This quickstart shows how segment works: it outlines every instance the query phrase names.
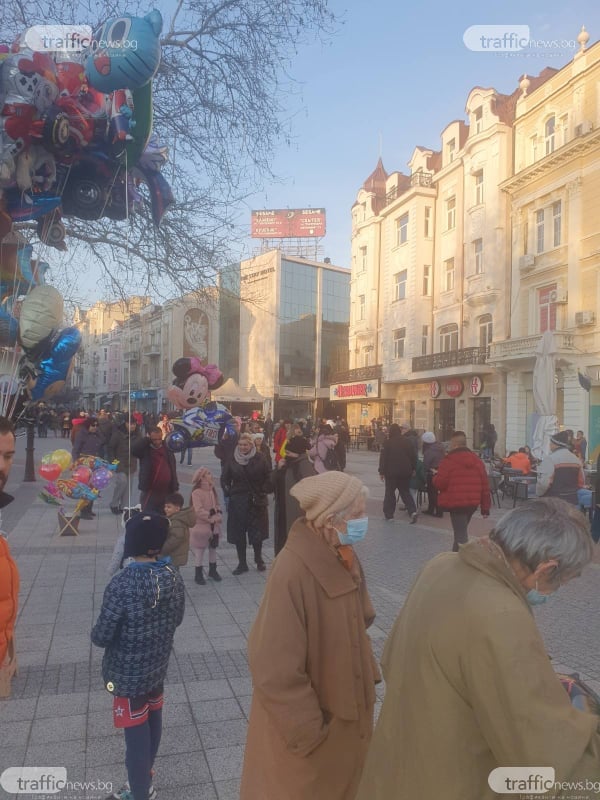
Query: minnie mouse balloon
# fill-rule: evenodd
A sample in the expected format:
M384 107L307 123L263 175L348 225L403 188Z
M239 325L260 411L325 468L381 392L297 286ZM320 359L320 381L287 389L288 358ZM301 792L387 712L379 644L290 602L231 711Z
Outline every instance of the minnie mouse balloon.
M104 467L100 467L93 472L91 477L90 484L93 488L100 490L106 488L110 482L113 473L108 469Z

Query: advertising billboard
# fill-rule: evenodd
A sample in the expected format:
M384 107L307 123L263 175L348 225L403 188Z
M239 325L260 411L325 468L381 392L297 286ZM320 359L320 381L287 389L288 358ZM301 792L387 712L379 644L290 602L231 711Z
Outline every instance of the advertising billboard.
M288 209L260 210L251 212L251 238L316 238L323 237L326 231L325 214L325 209Z

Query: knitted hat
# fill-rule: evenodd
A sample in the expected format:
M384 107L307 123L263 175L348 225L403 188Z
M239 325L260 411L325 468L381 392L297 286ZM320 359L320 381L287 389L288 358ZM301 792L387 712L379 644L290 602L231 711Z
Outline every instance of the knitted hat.
M422 442L425 444L431 444L436 442L436 438L434 433L429 431L427 431L423 433L422 438Z
M142 556L155 556L160 552L166 540L170 524L167 518L159 514L142 512L133 516L126 522L125 531L124 558Z
M290 494L297 499L306 516L307 520L313 522L316 527L323 527L327 517L350 507L357 498L363 486L359 479L338 471L330 471L301 480L290 489Z
M306 439L302 436L294 436L288 441L286 448L286 453L294 453L300 455L307 451L308 447Z
M567 446L569 442L569 435L567 431L562 431L555 434L550 438L550 442L555 445L562 447Z

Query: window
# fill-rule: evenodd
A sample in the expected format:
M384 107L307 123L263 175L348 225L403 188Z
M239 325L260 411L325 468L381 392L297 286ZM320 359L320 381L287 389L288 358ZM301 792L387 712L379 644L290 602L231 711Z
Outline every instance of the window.
M429 325L422 325L422 331L421 354L423 355L427 355L428 349L428 345Z
M544 248L544 210L542 209L537 211L535 215L536 223L536 247L537 253L543 252Z
M107 347L103 348L103 359L105 363L107 361L108 349Z
M458 324L450 324L440 328L440 352L450 352L458 349Z
M523 251L524 255L528 254L529 250L529 223L527 217L523 223L523 244L524 242Z
M492 341L493 327L492 316L488 314L479 318L479 348L488 348Z
M396 359L404 358L405 342L406 332L406 328L395 329L393 338L394 344L394 354L393 358Z
M474 110L475 132L477 134L481 132L483 127L483 109L481 106Z
M423 270L423 296L430 296L431 292L431 265L424 265Z
M562 139L561 144L563 145L568 142L568 114L561 117L560 123L562 134Z
M394 275L394 298L396 301L405 299L406 295L407 270L404 270Z
M450 291L454 289L455 277L454 258L450 258L444 262L444 291Z
M450 139L447 144L447 149L448 163L451 163L454 159L455 155L456 143L454 138Z
M447 230L455 229L456 219L456 198L451 196L446 202L447 224Z
M396 245L402 244L406 242L408 237L408 223L409 217L408 212L396 220Z
M553 116L546 121L545 126L545 154L547 155L553 152L555 148L555 117Z
M474 176L475 180L475 205L483 204L483 170L479 170Z
M537 135L533 135L530 140L531 144L531 161L533 164L536 160L537 148Z
M361 271L365 271L367 267L367 247L363 245L360 249L360 258L359 262Z
M561 226L562 212L561 201L553 203L552 209L553 215L553 246L556 247L560 246L561 242Z
M359 303L358 314L358 320L364 320L365 318L365 295L360 295L358 299Z
M475 274L478 275L483 273L483 239L478 239L473 242L473 246L475 267Z
M431 207L427 205L424 209L424 234L425 238L430 238L431 234Z
M371 356L372 348L366 346L363 350L363 367L367 367L371 365Z
M107 381L107 373L105 370L103 373L103 384L106 385Z
M540 333L544 333L547 330L556 331L557 315L557 306L556 302L552 302L556 297L556 292L557 286L555 284L539 290L538 298L539 312L539 325Z

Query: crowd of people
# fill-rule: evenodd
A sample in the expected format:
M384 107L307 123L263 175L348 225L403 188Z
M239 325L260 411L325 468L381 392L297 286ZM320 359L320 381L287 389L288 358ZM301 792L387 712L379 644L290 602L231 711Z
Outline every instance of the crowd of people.
M221 463L220 476L203 467L194 472L188 504L179 491L175 456L165 444L169 420L140 422L132 415L116 419L103 412L74 418L73 454L91 454L119 461L111 508L121 514L133 475L138 474L140 509L129 518L116 547L100 613L91 633L93 643L104 650L101 675L113 699L114 727L124 729L128 783L115 796L123 800L149 800L155 796L151 776L161 737L164 682L175 632L184 618L185 596L180 569L193 554L195 582L220 581L216 553L223 527L237 554L236 576L249 572L246 547L251 546L257 571L266 570L262 549L269 532L269 494L274 493L275 557L248 641L248 657L253 689L240 793L241 800L282 797L294 800L377 800L443 796L449 799L487 796L489 772L500 766L551 764L558 780L600 779L600 735L597 717L573 704L553 670L530 609L579 576L593 555L588 520L578 509L572 480L579 482L585 452L576 453L566 431L552 436L550 454L538 463L525 448L507 455L503 467L526 474L536 471L539 499L509 511L487 536L468 541L467 527L477 508L486 517L490 512L489 466L497 442L484 454L469 449L465 433L457 430L445 444L429 430L420 435L408 424L390 424L379 444L378 472L385 486L382 514L389 521L402 509L412 525L418 520L417 493L428 499L425 514L450 517L454 533L453 552L439 555L420 571L386 642L380 670L367 632L376 617L364 571L354 547L368 536L367 487L344 471L348 428L341 420L323 420L314 427L305 421L235 420L235 434L224 438L214 450ZM14 436L0 424L0 490L4 485L14 450ZM384 677L387 690L378 721L374 726L375 687ZM0 630L0 657L13 633L14 614ZM0 569L13 563L0 547Z

